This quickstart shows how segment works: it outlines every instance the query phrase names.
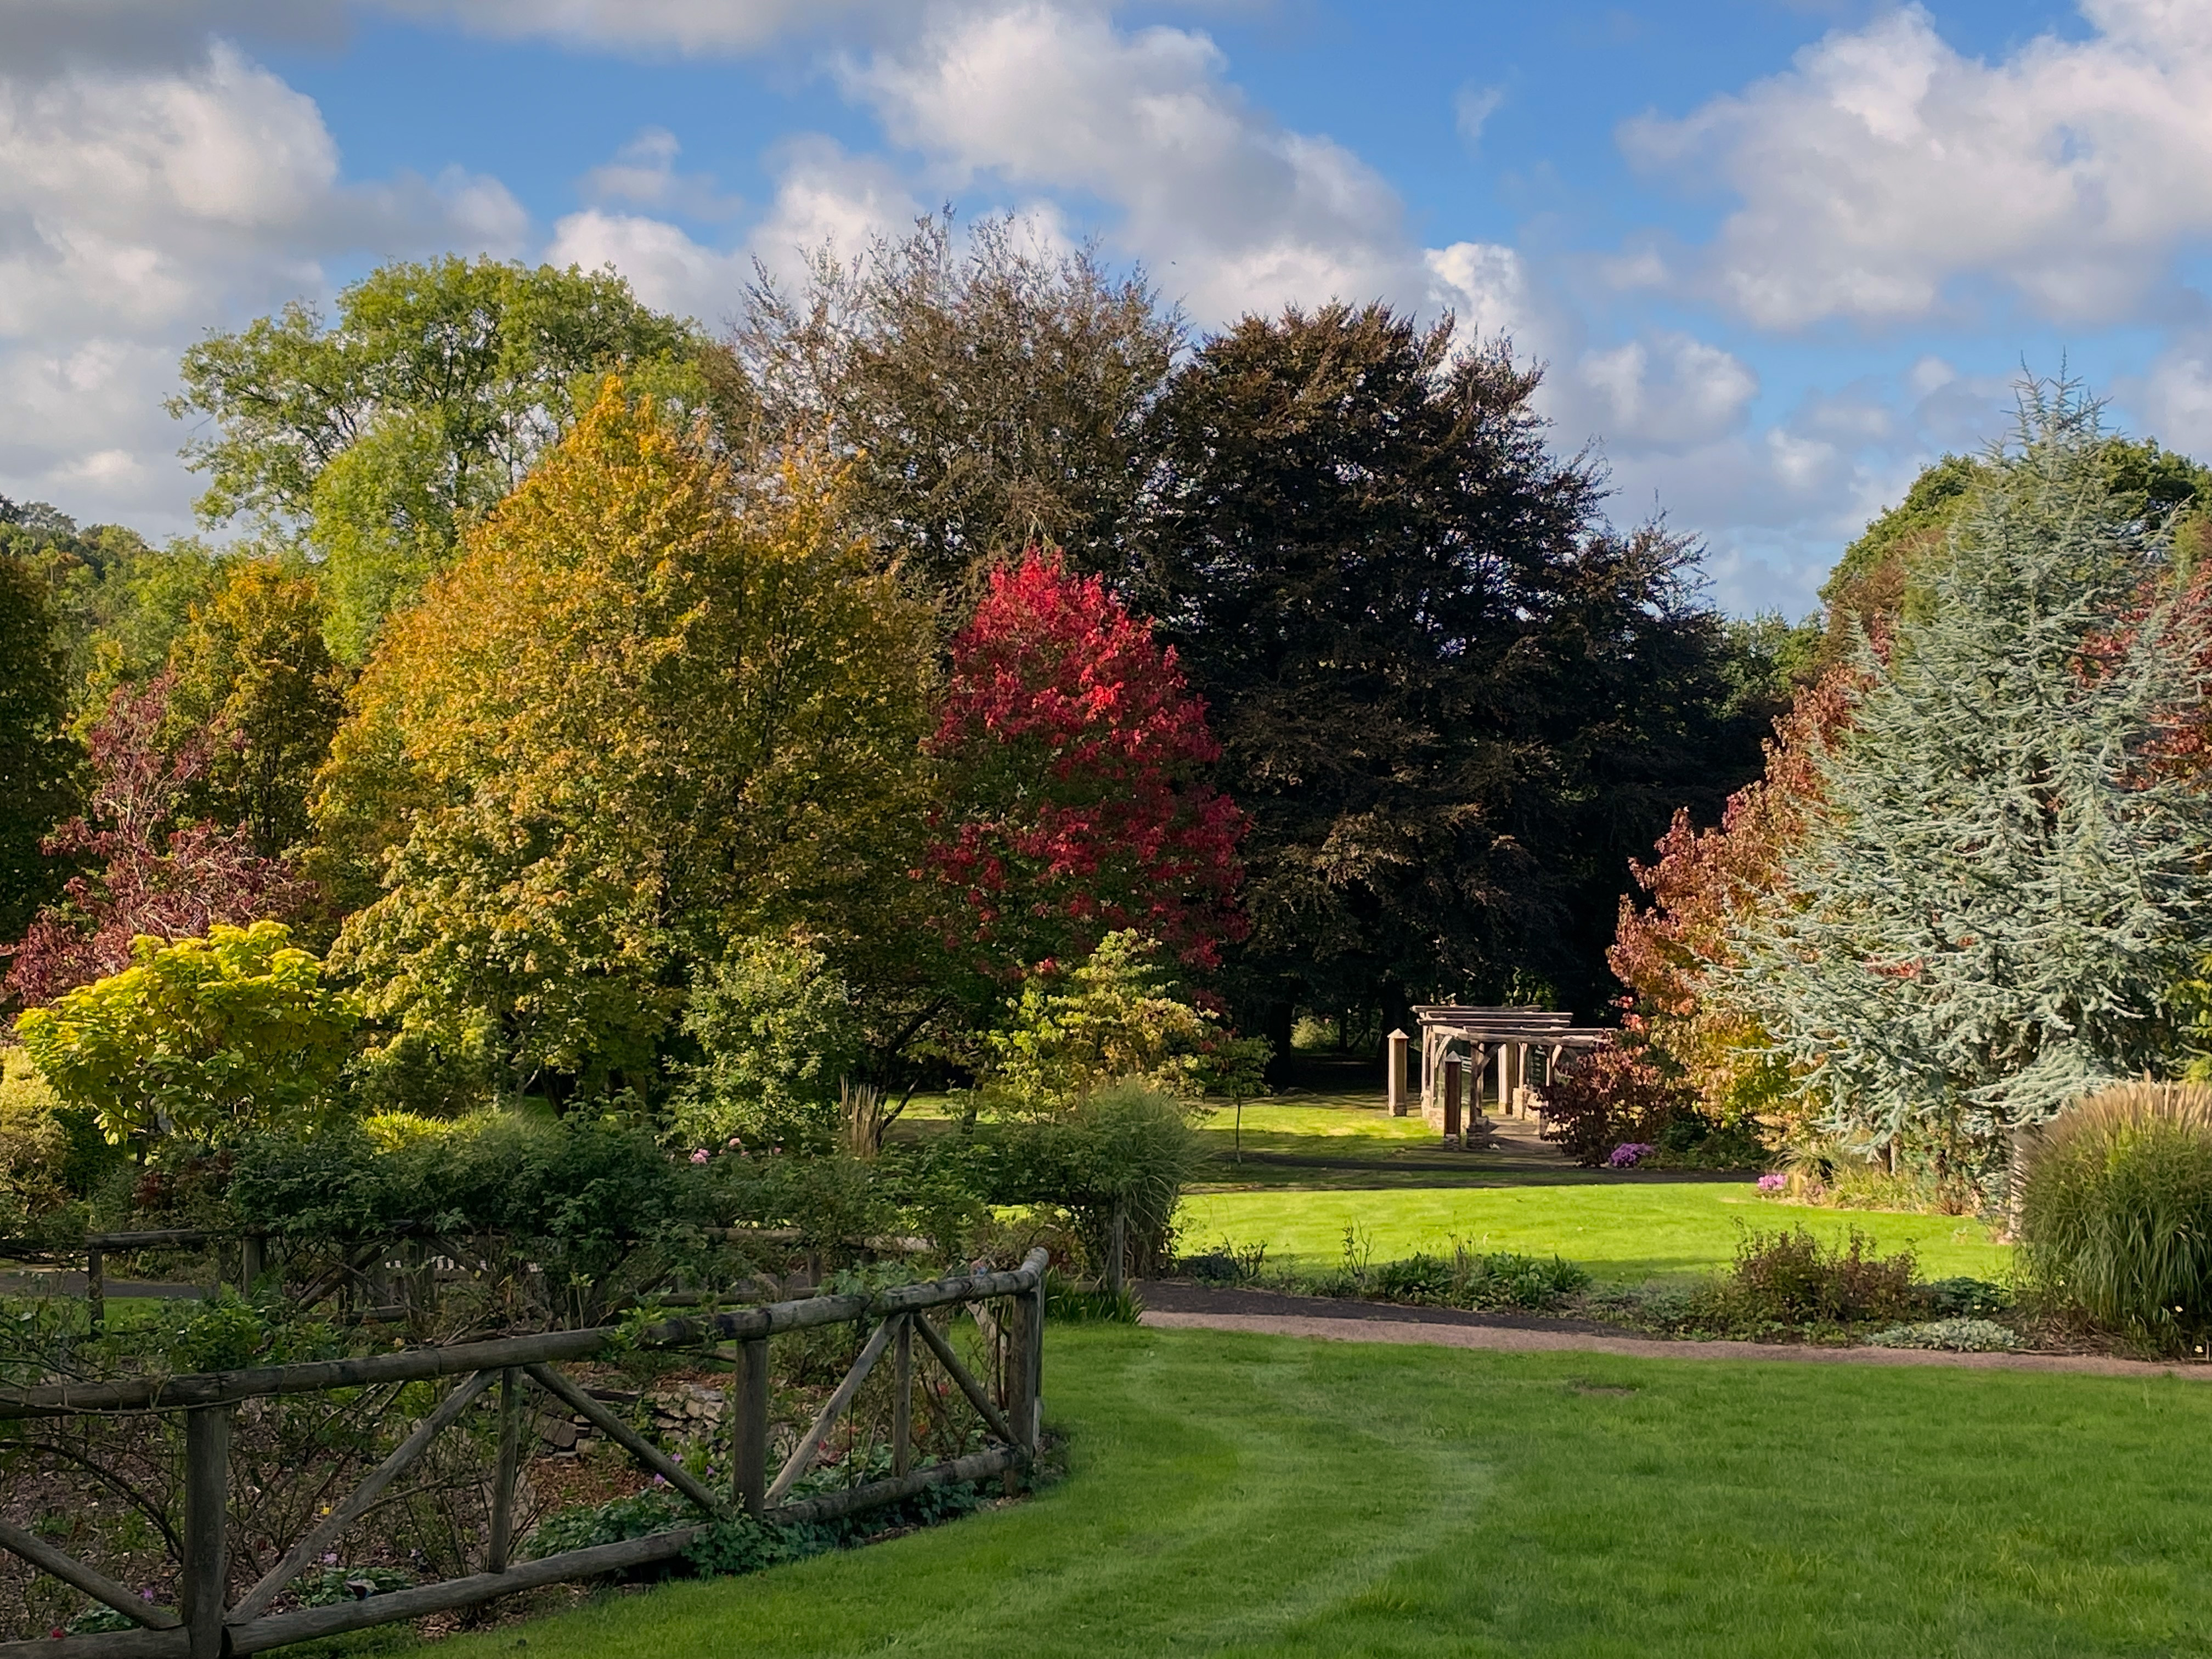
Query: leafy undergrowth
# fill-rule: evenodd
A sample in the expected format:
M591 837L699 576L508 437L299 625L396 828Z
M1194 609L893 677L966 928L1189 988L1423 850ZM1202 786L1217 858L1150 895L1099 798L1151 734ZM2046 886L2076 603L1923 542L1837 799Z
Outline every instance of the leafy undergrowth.
M1294 1264L1270 1268L1263 1248L1241 1252L1229 1246L1178 1263L1185 1275L1203 1282L1245 1285L1287 1293L1476 1311L1554 1312L1565 1308L1592 1283L1586 1269L1556 1256L1542 1258L1510 1252L1485 1252L1454 1241L1449 1255L1422 1253L1377 1264L1353 1230L1346 1230L1341 1260L1333 1267L1310 1270Z
M858 1551L838 1552L749 1576L616 1594L579 1613L447 1640L437 1659L507 1659L526 1637L528 1659L827 1659L888 1652L915 1659L1152 1659L1161 1654L1292 1659L1352 1654L1461 1659L1860 1659L1940 1653L1958 1659L2056 1659L2203 1652L2212 1635L2212 1520L2196 1462L2174 1452L2212 1435L2212 1395L2190 1381L1486 1352L1095 1324L1049 1329L1045 1390L1050 1419L1071 1437L1069 1478L1033 1499Z
M2018 1330L1998 1321L2014 1309L2014 1295L2006 1286L1963 1275L1924 1282L1910 1250L1882 1255L1866 1236L1853 1229L1841 1243L1832 1243L1800 1227L1775 1232L1751 1231L1743 1236L1730 1268L1691 1287L1661 1285L1597 1291L1584 1299L1584 1307L1596 1316L1644 1330L1680 1338L1806 1342L1836 1346L1883 1338L1885 1346L2008 1348L2023 1345ZM1971 1324L1975 1330L1951 1329L1957 1341L1938 1340L1946 1329ZM1900 1331L1923 1333L1919 1340L1899 1337Z

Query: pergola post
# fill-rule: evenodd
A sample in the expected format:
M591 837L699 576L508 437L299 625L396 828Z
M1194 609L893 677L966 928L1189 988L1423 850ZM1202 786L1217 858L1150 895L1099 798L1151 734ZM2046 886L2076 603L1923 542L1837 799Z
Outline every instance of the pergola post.
M1461 1060L1455 1057L1447 1057L1443 1066L1443 1139L1447 1145L1459 1145L1462 1131L1462 1081L1463 1067Z
M1387 1054L1387 1105L1389 1115L1393 1117L1405 1117L1407 1114L1407 1071L1409 1041L1408 1035L1401 1029L1394 1030L1389 1035Z

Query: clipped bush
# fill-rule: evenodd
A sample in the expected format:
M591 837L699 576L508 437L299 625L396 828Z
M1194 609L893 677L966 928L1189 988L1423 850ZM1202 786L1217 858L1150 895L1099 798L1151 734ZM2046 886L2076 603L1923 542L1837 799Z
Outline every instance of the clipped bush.
M2027 1145L2019 1170L2020 1231L2027 1273L2040 1289L2109 1328L2170 1344L2212 1325L2212 1086L2131 1082L2106 1089L2060 1115Z

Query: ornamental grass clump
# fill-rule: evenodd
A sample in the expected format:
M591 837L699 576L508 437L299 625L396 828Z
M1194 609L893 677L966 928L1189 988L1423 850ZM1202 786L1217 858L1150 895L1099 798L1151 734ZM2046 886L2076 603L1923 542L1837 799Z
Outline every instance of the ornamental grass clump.
M2063 1114L2021 1153L2020 1231L2031 1282L2101 1326L2171 1346L2212 1325L2212 1087L2145 1082L2109 1087Z

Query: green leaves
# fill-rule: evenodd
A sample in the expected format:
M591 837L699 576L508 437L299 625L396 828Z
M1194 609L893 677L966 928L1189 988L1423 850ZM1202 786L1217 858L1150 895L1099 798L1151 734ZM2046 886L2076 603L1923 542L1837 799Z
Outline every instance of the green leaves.
M2206 644L2195 621L2156 590L2167 574L2165 538L2110 481L2093 406L2033 387L2023 394L2021 442L1974 491L1942 560L1928 567L1928 611L1899 622L1887 659L1863 659L1874 684L1856 706L1850 730L1818 766L1821 805L1783 864L1776 893L1734 931L1741 961L1723 975L1824 1111L1829 1128L1863 1147L1895 1144L1926 1167L1969 1185L2002 1164L2008 1129L2040 1121L2099 1083L2162 1064L2176 1046L2172 992L2212 927L2212 798L2160 759L2160 743L2198 707L2197 667Z
M36 1065L66 1104L92 1110L111 1143L171 1133L204 1143L246 1127L299 1127L313 1113L347 1056L357 1014L351 999L324 985L320 962L290 944L287 928L265 920L246 928L216 926L207 938L167 945L147 937L135 942L133 967L20 1015L17 1031Z

